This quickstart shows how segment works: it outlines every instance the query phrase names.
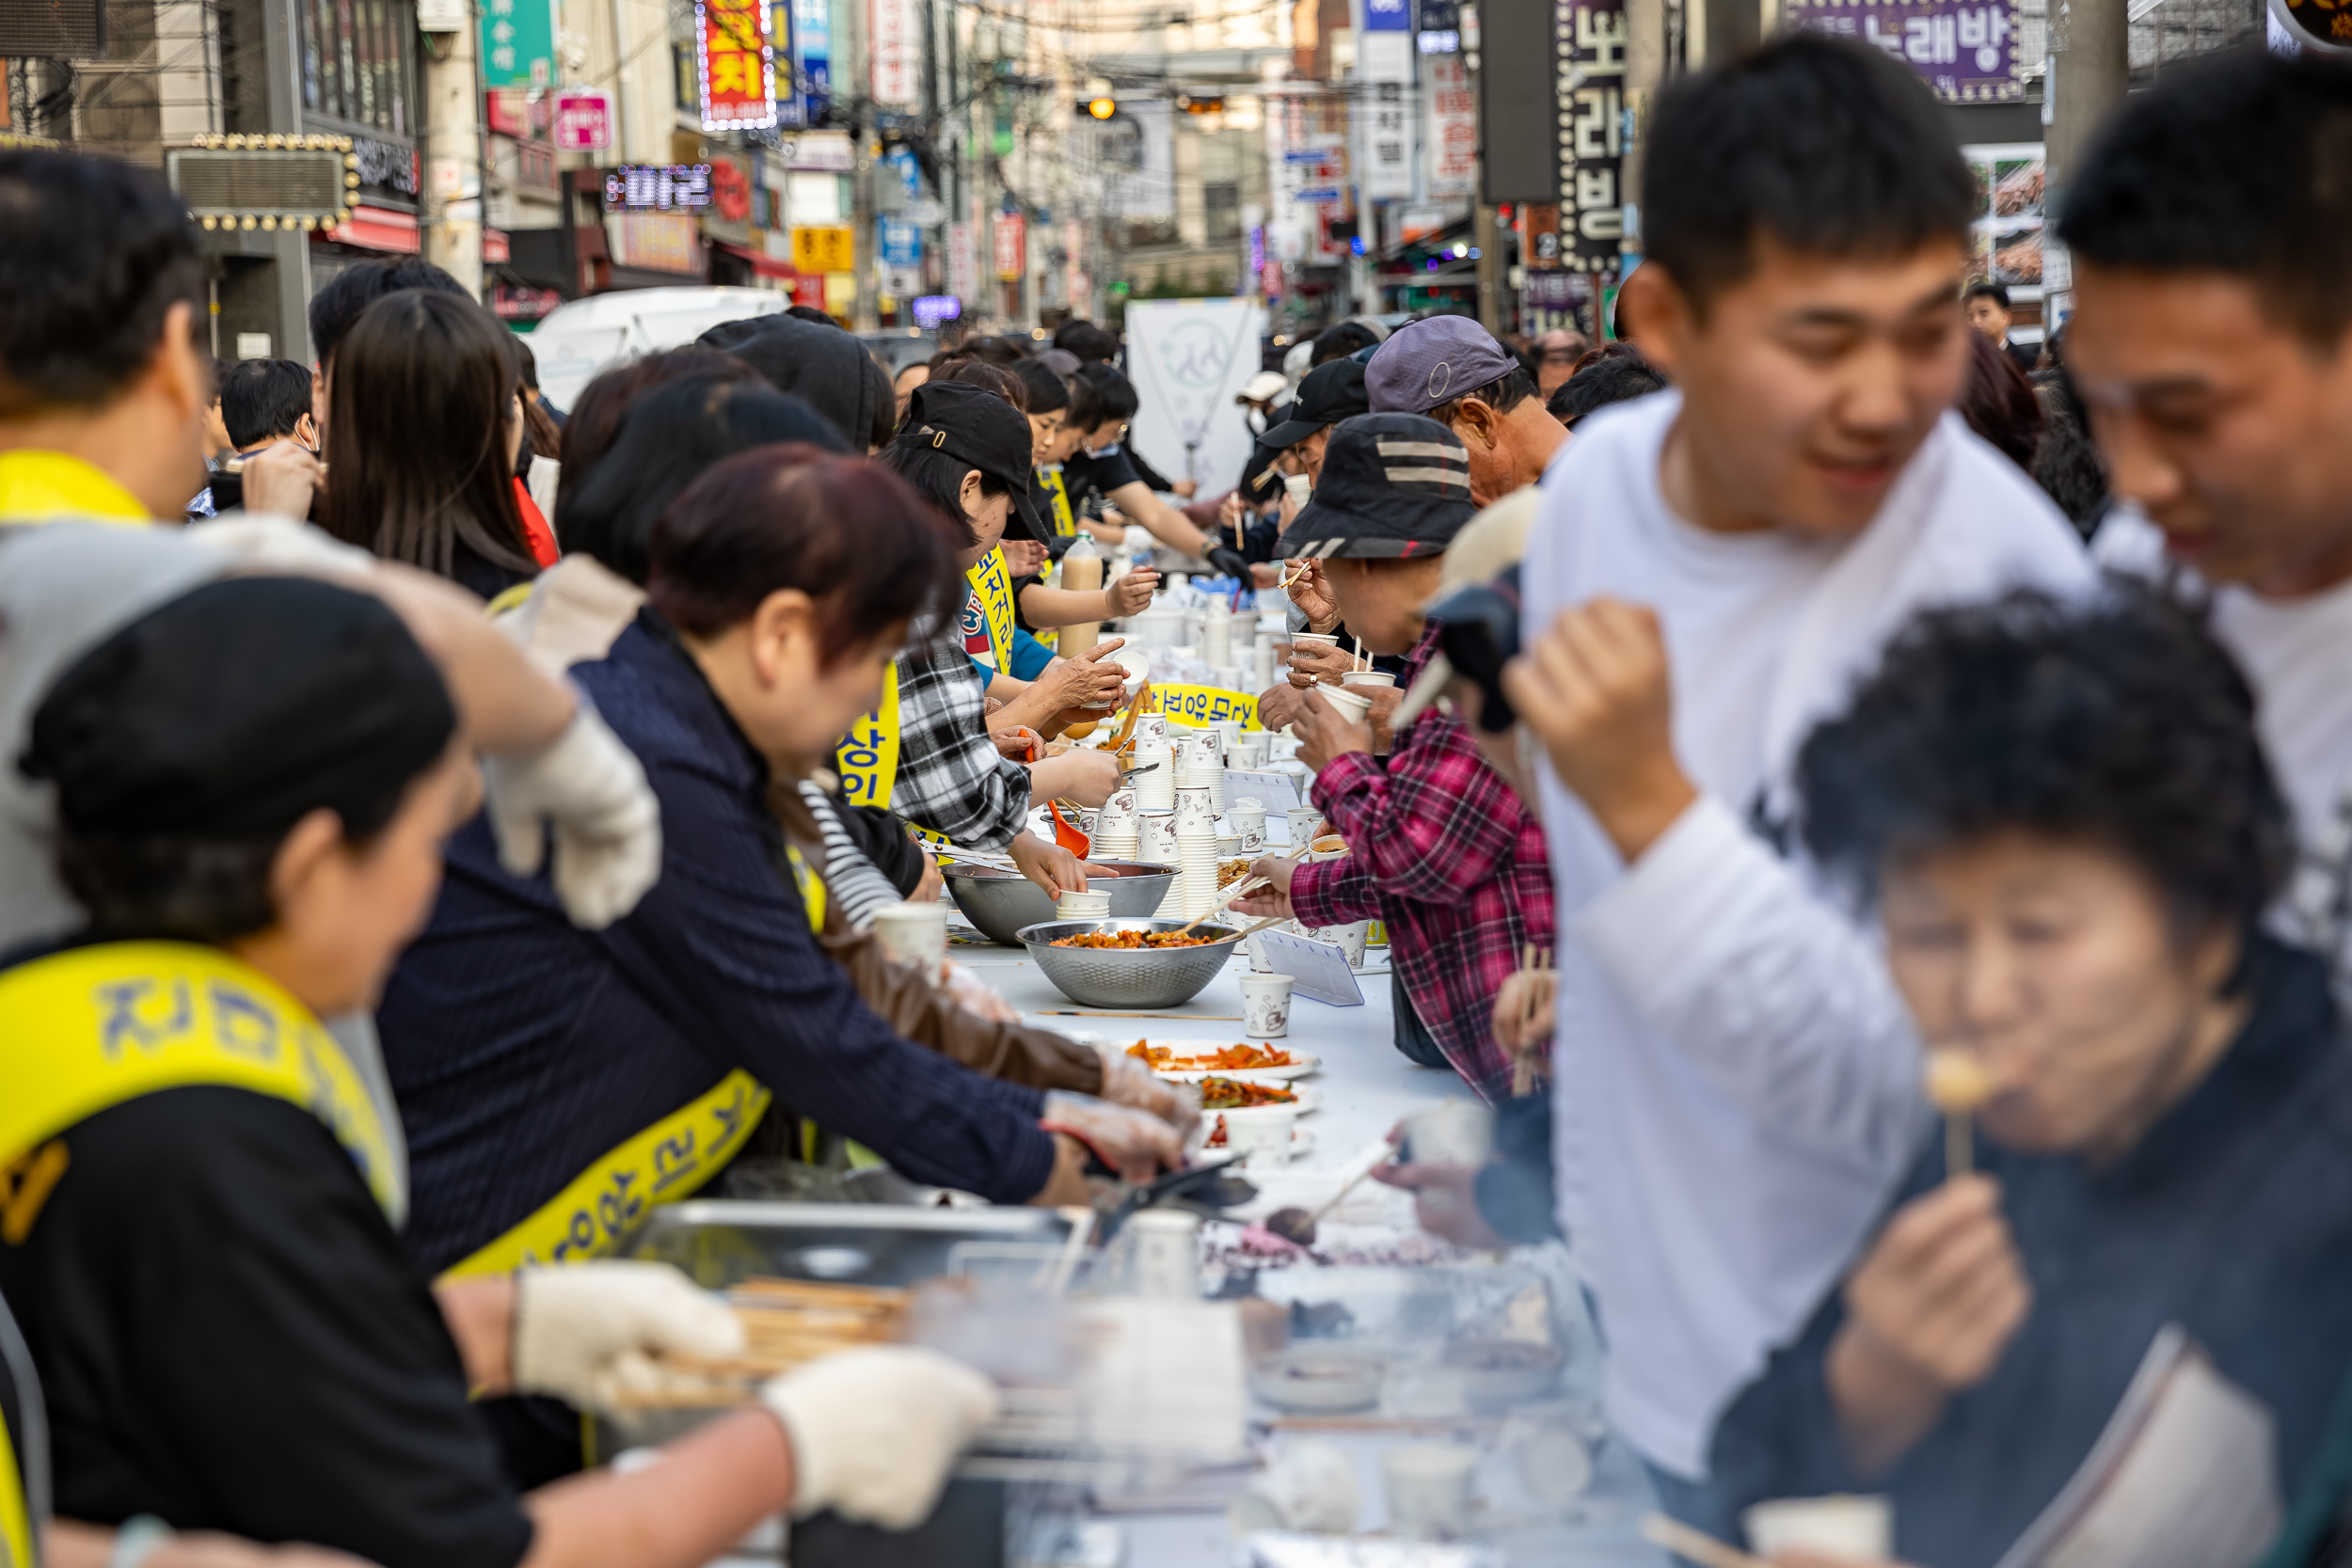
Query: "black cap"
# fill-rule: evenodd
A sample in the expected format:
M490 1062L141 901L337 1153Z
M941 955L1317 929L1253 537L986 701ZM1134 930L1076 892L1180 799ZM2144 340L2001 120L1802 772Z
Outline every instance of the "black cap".
M897 440L930 447L1006 484L1011 492L1014 511L1033 537L1043 542L1052 535L1032 497L1032 432L1026 417L1000 395L971 383L930 381L914 389Z
M24 772L56 783L60 822L83 839L112 841L172 838L274 844L312 809L332 808L352 836L370 836L389 821L409 784L439 759L456 730L456 714L439 673L396 615L373 597L307 578L246 578L207 584L134 622L81 657L59 677L33 718Z
M1326 426L1369 412L1370 407L1365 380L1365 365L1352 358L1330 361L1314 369L1303 380L1287 420L1268 429L1263 438L1269 447L1288 448L1305 440Z
M1419 414L1367 414L1343 421L1332 432L1311 498L1281 539L1284 556L1400 558L1441 553L1478 510L1471 499L1467 447L1448 427Z

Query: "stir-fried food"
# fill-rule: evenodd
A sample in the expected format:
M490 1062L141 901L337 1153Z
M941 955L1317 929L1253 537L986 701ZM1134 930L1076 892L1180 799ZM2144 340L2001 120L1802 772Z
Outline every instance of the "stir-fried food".
M1125 930L1083 933L1053 941L1050 946L1117 950L1180 948L1208 944L1230 933L1203 936L1179 934L1173 931L1158 932Z
M1265 1105L1296 1103L1296 1092L1279 1085L1251 1083L1213 1076L1202 1080L1199 1086L1202 1110L1220 1111Z
M1170 1046L1155 1046L1139 1039L1125 1052L1154 1069L1180 1071L1227 1071L1250 1070L1292 1066L1295 1059L1288 1050L1241 1042L1200 1053L1180 1054Z

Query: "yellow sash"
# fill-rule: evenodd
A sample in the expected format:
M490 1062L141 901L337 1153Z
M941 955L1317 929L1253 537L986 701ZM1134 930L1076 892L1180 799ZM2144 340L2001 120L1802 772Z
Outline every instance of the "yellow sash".
M1068 499L1062 464L1054 464L1036 469L1036 478L1049 498L1055 531L1058 536L1073 536L1077 531L1073 514Z
M32 1521L6 1420L0 1420L0 1568L29 1568L35 1560L32 1551ZM27 1390L18 1389L19 1400L30 1397Z
M1016 629L1015 611L1004 556L1000 547L993 549L978 562L967 570L967 579L979 603L991 641L993 657L1000 673L1011 674Z
M834 769L841 781L843 800L850 805L887 808L891 802L899 747L898 674L895 661L886 674L882 701L877 709L855 721L834 753Z
M20 449L0 454L0 522L37 522L58 518L147 525L151 520L144 505L116 480L88 462L61 452L34 449Z
M333 1039L300 1003L258 972L215 948L174 942L121 942L85 947L40 958L0 974L0 1165L102 1111L152 1092L198 1084L239 1087L297 1104L320 1117L350 1154L388 1214L395 1209L388 1132L362 1081Z
M524 1265L603 1257L654 1206L690 1196L731 1160L758 1123L772 1097L748 1071L731 1070L715 1086L597 1158L557 1195L513 1227L448 1270L445 1277L509 1272ZM798 851L787 846L787 860L813 933L822 928L825 887Z

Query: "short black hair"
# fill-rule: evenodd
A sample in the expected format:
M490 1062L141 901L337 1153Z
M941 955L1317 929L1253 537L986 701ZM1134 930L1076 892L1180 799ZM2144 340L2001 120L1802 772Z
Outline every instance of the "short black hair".
M1660 94L1646 151L1641 200L1644 247L1698 308L1754 270L1759 239L1767 237L1799 254L1844 258L1906 256L1935 241L1963 242L1977 205L1976 184L1940 106L1909 69L1870 45L1806 31L1790 32L1729 63L1679 80Z
M1120 341L1117 334L1090 320L1077 319L1063 323L1053 334L1052 346L1072 354L1084 362L1108 362L1115 359L1120 350Z
M1378 335L1360 322L1343 321L1325 330L1313 340L1310 354L1311 369L1331 360L1347 357L1381 341Z
M1566 382L1554 390L1546 407L1563 424L1572 429L1580 420L1601 407L1647 395L1669 386L1665 377L1632 344L1613 341L1581 358Z
M449 272L415 257L357 262L341 270L311 296L308 313L312 355L317 365L327 366L341 339L366 309L386 295L413 289L452 294L470 300L474 298Z
M535 356L524 337L519 334L511 334L511 351L516 360L522 385L534 393L540 390Z
M1116 367L1106 364L1089 364L1082 369L1081 374L1089 384L1098 403L1098 429L1102 423L1120 423L1132 420L1139 408L1139 400L1129 378Z
M1070 402L1069 388L1063 378L1049 367L1035 359L1025 359L1009 369L1022 382L1027 397L1025 411L1034 414L1042 414L1067 408Z
M154 172L109 158L44 150L0 151L0 416L19 417L50 408L99 406L123 389L154 355L172 305L189 303L192 333L205 288L197 233L184 206Z
M1066 379L1068 401L1066 423L1081 431L1089 432L1099 428L1104 421L1102 401L1092 381L1084 374L1085 367L1082 363L1080 372Z
M1795 765L1804 844L1815 860L1853 892L1871 898L1887 864L2010 830L2102 844L2135 863L2163 892L2185 925L2222 923L2249 938L2292 865L2293 844L2287 810L2254 728L2254 697L2240 673L2192 610L2151 588L2115 582L2092 599L2068 602L2032 590L1918 616L1899 635L1841 715L1823 721L1804 742Z
M2218 272L2249 280L2265 313L2320 345L2333 345L2352 324L2352 300L2344 293L2344 274L2352 261L2352 68L2312 53L2282 58L2258 41L2167 70L2153 87L2130 97L2107 118L2069 181L2058 230L2072 252L2095 265L2161 273Z
M247 359L230 367L219 381L223 423L231 443L240 450L270 438L291 436L303 414L313 414L311 372L304 365L286 359Z
M1962 296L1963 304L1970 303L1979 298L1991 299L2005 311L2011 309L2011 300L2010 293L2006 286L1995 282L1979 280L1964 289Z

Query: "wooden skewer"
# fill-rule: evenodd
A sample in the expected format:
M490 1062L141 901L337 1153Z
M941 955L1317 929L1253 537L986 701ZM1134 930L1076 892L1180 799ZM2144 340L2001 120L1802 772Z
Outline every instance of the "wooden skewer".
M1354 650L1351 662L1351 670L1359 670L1364 667L1363 663L1360 636L1355 636L1354 641Z
M1652 1513L1642 1520L1640 1529L1645 1539L1704 1568L1771 1568L1765 1560L1664 1515Z

